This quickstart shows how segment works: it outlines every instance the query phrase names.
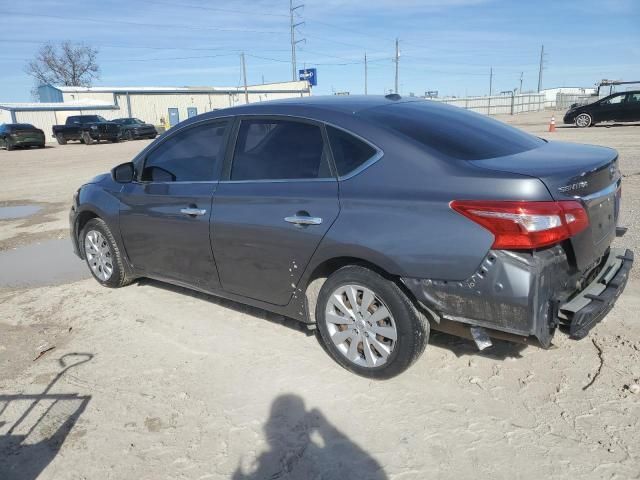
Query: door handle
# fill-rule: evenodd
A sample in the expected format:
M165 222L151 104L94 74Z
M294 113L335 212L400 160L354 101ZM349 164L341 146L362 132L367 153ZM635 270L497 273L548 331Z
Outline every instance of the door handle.
M294 216L285 217L284 220L289 223L291 223L302 226L313 225L320 225L322 222L322 218L319 217L303 216L296 215Z
M205 214L206 214L207 210L206 209L190 208L181 208L180 213L191 216L201 216Z

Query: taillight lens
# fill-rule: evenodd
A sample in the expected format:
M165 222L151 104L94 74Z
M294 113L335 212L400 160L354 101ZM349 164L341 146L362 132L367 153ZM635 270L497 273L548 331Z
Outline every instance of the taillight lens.
M456 201L450 203L451 208L487 229L493 234L495 238L492 248L499 249L535 249L555 244L567 239L588 227L589 223L587 214L581 203L576 201L540 202L514 201Z

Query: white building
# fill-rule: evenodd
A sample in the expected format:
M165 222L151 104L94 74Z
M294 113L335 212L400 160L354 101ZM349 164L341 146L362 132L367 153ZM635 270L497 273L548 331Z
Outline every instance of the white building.
M45 85L39 88L40 103L0 103L0 123L30 123L45 131L46 138L51 139L52 125L63 124L68 116L86 114L98 114L109 120L124 117L135 117L152 124L168 128L188 118L203 113L246 103L244 87L82 87ZM250 103L276 99L308 96L312 93L307 81L283 82L248 86L246 94Z

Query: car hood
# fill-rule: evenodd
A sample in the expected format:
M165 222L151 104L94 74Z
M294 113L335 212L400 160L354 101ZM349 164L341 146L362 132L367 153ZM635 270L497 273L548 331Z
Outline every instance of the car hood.
M111 179L111 174L109 173L104 173L96 176L91 179L84 184L98 184L108 179Z

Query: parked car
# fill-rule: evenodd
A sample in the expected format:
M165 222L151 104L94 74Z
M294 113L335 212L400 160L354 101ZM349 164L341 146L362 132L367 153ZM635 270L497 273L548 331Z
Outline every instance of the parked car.
M119 118L112 121L120 126L121 133L121 137L128 140L141 139L152 139L156 137L158 133L154 125L146 123L136 118Z
M397 97L353 96L280 100L210 112L185 121L148 146L131 161L89 181L78 190L69 215L75 253L85 259L95 279L104 286L121 287L140 277L149 277L206 292L292 317L318 329L329 354L342 366L365 377L386 378L400 373L419 357L428 341L431 328L473 337L481 348L490 344L491 337L549 345L559 326L575 339L582 338L608 312L624 288L633 260L632 251L610 247L612 240L624 230L617 227L621 181L615 149L542 140L490 118L441 103Z
M613 94L592 103L585 105L575 105L570 108L565 115L563 120L565 124L574 124L579 127L589 127L601 122L609 121L624 122L629 122L640 121L640 90Z
M43 131L30 124L19 124L0 124L0 147L4 147L8 151L15 149L17 147L31 147L35 146L39 148L44 148L45 144L45 136Z
M65 125L54 125L52 128L54 137L60 145L64 145L70 140L75 140L88 145L104 140L112 142L118 142L120 137L120 127L116 123L108 121L98 115L81 115L77 116L69 116L66 120Z

